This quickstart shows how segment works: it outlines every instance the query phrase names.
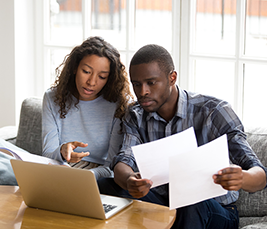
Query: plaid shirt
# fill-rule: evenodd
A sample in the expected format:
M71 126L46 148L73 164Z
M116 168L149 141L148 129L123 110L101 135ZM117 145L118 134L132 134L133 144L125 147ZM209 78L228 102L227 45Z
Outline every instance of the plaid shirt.
M113 160L111 167L113 169L117 162L122 162L130 166L134 171L138 171L135 159L131 149L131 146L149 142L169 136L178 133L191 127L194 127L197 140L199 146L209 142L227 133L230 162L240 166L245 170L255 166L260 166L266 171L265 167L261 163L247 142L242 123L237 116L228 103L213 97L192 93L179 89L179 93L178 106L177 111L171 121L167 122L155 112L149 113L143 110L141 106L137 103L130 108L123 124L124 138L122 147L120 152ZM226 205L236 201L239 195L238 191L229 191L226 195L214 198L221 204ZM168 199L168 184L156 187L155 186L154 190Z

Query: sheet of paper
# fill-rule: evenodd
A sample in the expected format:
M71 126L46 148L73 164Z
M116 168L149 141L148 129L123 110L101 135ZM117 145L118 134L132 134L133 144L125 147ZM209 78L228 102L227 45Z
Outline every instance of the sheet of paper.
M62 163L56 160L52 159L42 156L29 153L23 150L10 149L2 147L0 147L0 151L5 153L16 158L17 159L30 162L40 163L45 164L62 165ZM69 166L67 163L64 163L64 165Z
M174 155L187 151L190 151L197 148L197 143L193 127L192 127L184 131L152 142L151 142L131 147L136 160L136 162L138 167L142 178L146 178L152 180L153 183L152 188L169 182L169 158Z
M227 191L213 182L212 175L215 174L222 169L229 166L229 157L227 139L226 135L224 135L210 142L191 151L176 155L170 158L169 163L170 173L169 177L170 209L173 209L193 204L208 199L226 194Z

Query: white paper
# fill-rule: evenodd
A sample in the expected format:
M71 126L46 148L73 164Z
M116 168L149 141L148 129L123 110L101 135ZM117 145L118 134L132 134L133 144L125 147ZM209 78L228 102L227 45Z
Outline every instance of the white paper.
M188 151L190 151L197 148L197 143L193 127L179 133L151 142L131 147L142 178L150 179L153 183L152 188L169 182L169 158L174 155Z
M194 150L171 157L169 161L170 165L169 176L170 180L169 184L170 202L170 209L173 209L197 203L201 201L223 195L228 192L219 185L214 183L212 176L218 173L218 171L229 166L229 157L227 139L226 135L224 135Z
M10 149L2 147L0 147L0 151L5 153L16 158L16 159L31 162L46 164L61 165L62 165L62 163L56 160L42 156L29 153L23 150ZM64 163L64 165L69 166L67 163Z

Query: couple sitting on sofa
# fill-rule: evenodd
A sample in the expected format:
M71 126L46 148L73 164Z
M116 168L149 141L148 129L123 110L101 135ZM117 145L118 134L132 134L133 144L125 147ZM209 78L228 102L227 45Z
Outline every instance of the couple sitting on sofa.
M62 161L66 159L72 166L84 169L93 169L98 180L100 192L107 194L126 196L164 205L168 205L168 184L151 189L151 180L141 178L133 155L131 150L131 146L156 140L182 131L193 126L195 130L199 146L211 141L220 136L227 134L230 157L232 165L219 171L213 177L214 182L229 191L227 195L205 201L192 205L177 209L177 216L173 228L238 228L238 213L233 203L238 199L238 190L243 189L250 192L254 192L263 189L266 185L266 170L248 144L240 121L227 102L219 100L213 97L199 95L182 90L176 86L177 74L174 70L174 65L170 54L162 47L155 45L147 45L137 51L130 63L130 77L138 102L130 106L123 120L123 137L120 123L131 97L124 67L120 61L118 52L102 39L95 37L87 40L80 46L75 47L63 64L62 72L58 67L59 76L54 87L45 93L43 101L43 155ZM114 171L114 179L106 177L112 177L113 173L110 168Z

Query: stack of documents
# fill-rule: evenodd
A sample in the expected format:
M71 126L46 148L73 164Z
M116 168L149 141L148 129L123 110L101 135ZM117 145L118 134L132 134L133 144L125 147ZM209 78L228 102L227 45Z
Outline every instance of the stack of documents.
M218 171L229 166L229 157L227 140L227 136L224 135L202 146L198 147L193 127L192 127L184 131L159 140L135 146L132 147L133 152L142 178L150 179L153 183L151 188L168 183L169 183L170 209L173 209L197 203L201 201L223 195L224 195L228 192L219 185L214 183L212 176L218 173Z

